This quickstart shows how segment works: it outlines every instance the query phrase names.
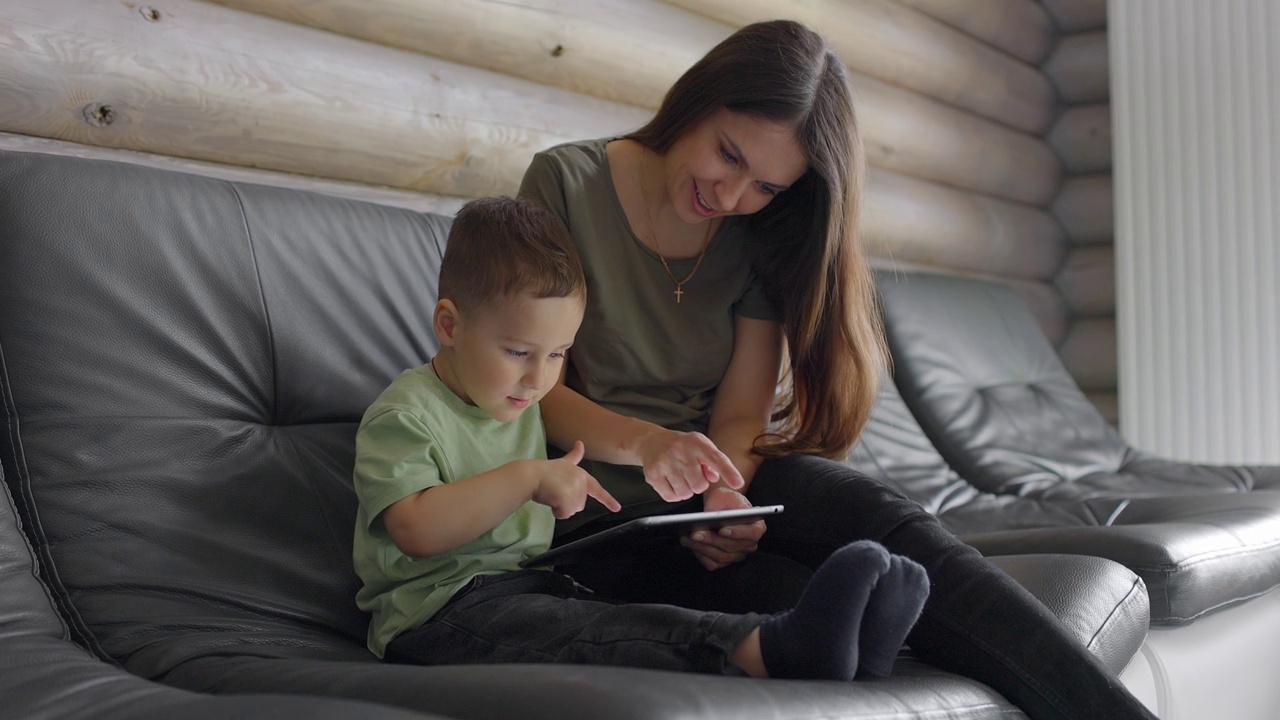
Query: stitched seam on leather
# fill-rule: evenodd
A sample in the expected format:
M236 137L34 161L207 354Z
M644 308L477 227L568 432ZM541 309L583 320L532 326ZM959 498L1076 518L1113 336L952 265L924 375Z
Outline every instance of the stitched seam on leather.
M306 486L317 508L324 518L326 528L330 537L334 542L334 548L339 559L349 568L351 561L351 555L349 546L345 553L342 549L344 544L341 539L342 535L338 529L338 524L334 522L329 510L312 482L307 482ZM275 430L284 440L288 447L290 453L294 456L299 468L305 467L302 456L289 432L282 430ZM341 564L335 567L343 568Z
M0 390L3 394L5 429L13 450L14 468L18 475L15 483L22 497L21 507L13 501L0 464L0 482L6 483L6 496L14 510L15 522L33 560L32 571L63 628L63 639L75 642L105 661L116 664L101 646L71 600L69 591L62 582L53 559L48 540L40 520L30 482L30 474L26 464L14 399L1 344L0 345ZM28 533L37 540L33 545Z
M245 236L254 270L266 329L271 368L272 395L271 418L271 427L276 428L282 427L278 421L277 412L279 405L278 365L274 339L274 331L252 232L248 222L242 196L237 185L233 183L229 183L240 210ZM308 487L317 506L325 516L325 524L332 536L336 527L314 487L308 483ZM303 466L301 454L297 449L292 437L286 432L280 432L300 468ZM339 552L339 556L349 560L349 555Z
M1214 611L1250 600L1267 594L1279 588L1280 584L1273 584L1268 588L1247 596L1233 598L1222 602L1207 608L1193 615L1187 616L1179 616L1168 614L1160 624L1187 623Z
M1220 550L1202 553L1190 559L1179 561L1175 563L1153 564L1126 562L1121 563L1135 570L1142 570L1166 573L1175 573L1187 568L1226 557L1234 557L1244 555L1255 555L1262 554L1280 547L1280 539L1266 544Z
M3 487L5 499L13 515L17 534L27 549L31 562L29 570L43 593L50 609L58 620L64 640L70 640L70 631L59 610L57 602L45 580L42 576L39 557L40 553L32 544L24 528L23 513L19 511L5 478L3 464L0 464L0 483ZM5 427L14 455L15 471L20 463L22 452L14 409L11 400L10 385L2 345L0 343L0 389L2 393ZM15 481L25 488L25 484L20 477ZM39 537L43 538L43 532L38 532Z
M243 199L237 183L227 182L241 212L242 224L257 284L266 332L271 371L271 391L272 395L270 415L272 425L278 425L276 414L279 406L278 389L278 367L271 315L267 301L252 231L249 225Z
M1141 578L1135 577L1131 584L1131 588L1117 604L1100 625L1098 629L1088 642L1088 646L1091 650L1097 647L1097 642L1112 625L1114 621L1118 621L1118 617L1122 608L1127 608L1131 602L1136 602L1135 596L1139 587L1145 586Z
M999 707L994 704L982 704L962 707L949 707L932 710L895 710L889 713L867 714L863 711L857 711L850 717L843 714L836 715L826 712L815 715L802 716L788 713L787 720L831 720L835 718L851 717L859 720L902 720L907 717L916 720L929 720L936 717L945 720L962 720L967 717L979 720L996 716L1005 717L1027 718L1022 710L1009 707Z

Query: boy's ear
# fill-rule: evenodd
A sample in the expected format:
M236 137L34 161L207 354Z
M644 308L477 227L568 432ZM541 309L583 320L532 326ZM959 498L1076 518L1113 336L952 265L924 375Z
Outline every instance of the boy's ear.
M457 306L452 300L442 299L437 303L433 315L433 328L442 347L453 347L459 319L459 314Z

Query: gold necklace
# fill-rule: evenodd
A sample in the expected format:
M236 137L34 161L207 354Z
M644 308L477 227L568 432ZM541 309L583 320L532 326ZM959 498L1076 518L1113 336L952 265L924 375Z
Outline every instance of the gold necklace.
M709 247L711 235L712 220L708 220L703 245L693 268L684 279L678 279L671 270L661 248L654 225L651 213L643 170L644 160L648 149L642 146L641 153L639 178L645 209L646 218L649 223L649 234L657 251L657 254L666 273L675 284L674 292L678 305L684 293L682 286L690 281L699 268L702 261Z

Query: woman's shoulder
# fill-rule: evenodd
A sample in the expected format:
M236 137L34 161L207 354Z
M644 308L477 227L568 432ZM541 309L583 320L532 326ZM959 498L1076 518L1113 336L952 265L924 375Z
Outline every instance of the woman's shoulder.
M539 199L554 210L559 210L562 217L572 228L573 224L569 217L572 207L577 206L581 209L583 199L589 200L587 206L594 208L609 207L615 202L612 198L613 188L607 145L614 137L563 143L537 153L526 174L522 185L521 194Z
M552 146L536 153L535 161L549 162L567 169L575 170L598 169L604 166L607 160L606 147L613 137L600 138L567 142Z

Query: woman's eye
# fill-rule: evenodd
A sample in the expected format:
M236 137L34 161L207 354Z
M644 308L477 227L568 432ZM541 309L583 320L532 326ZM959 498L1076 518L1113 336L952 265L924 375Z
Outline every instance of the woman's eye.
M760 188L761 192L767 195L772 196L777 194L777 191L773 187L766 185L761 185Z
M720 152L721 152L722 158L727 162L734 164L737 162L737 158L730 152L726 149L722 148Z
M565 353L561 352L553 352L548 356L553 359L562 359L565 357Z

